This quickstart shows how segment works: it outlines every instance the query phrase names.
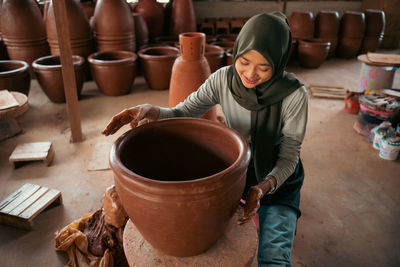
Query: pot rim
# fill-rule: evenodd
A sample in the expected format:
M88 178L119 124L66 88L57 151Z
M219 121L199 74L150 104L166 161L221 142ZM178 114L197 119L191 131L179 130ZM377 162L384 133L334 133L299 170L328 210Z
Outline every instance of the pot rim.
M181 55L180 54L179 49L175 47L169 46L151 46L139 50L138 53L139 57L145 60L166 60L174 58L176 58ZM150 55L145 53L149 51L155 49L160 49L174 51L176 52L176 54L160 55Z
M20 60L0 60L0 65L3 63L10 63L13 65L19 66L16 68L8 71L0 72L0 77L14 75L18 73L21 73L28 70L29 69L29 65L27 62Z
M131 135L135 132L135 128L126 132L117 139L111 147L109 159L110 165L114 172L117 168L121 173L120 177L130 177L134 176L135 180L129 178L129 182L137 184L150 184L163 186L168 185L172 186L185 185L196 183L196 184L208 182L217 176L226 175L235 170L236 166L237 166L244 162L248 162L250 159L250 149L245 139L235 130L219 123L212 121L199 118L169 118L167 119L163 119L146 124L140 127L152 124L163 124L176 121L194 121L198 124L209 124L215 127L220 127L226 130L232 131L234 138L240 146L239 154L234 162L228 167L222 170L221 171L205 177L195 179L179 181L165 181L147 178L135 173L127 168L121 161L117 152L117 148L127 136Z
M136 62L137 58L138 57L136 53L130 51L120 50L110 50L106 51L101 51L93 53L88 56L88 60L90 64L101 65L112 65L124 63L132 63ZM103 54L111 54L124 55L128 56L126 57L121 59L109 60L103 60L95 58L96 57Z
M316 39L305 39L301 40L298 40L299 44L299 46L326 46L330 48L332 42L328 41L320 41Z
M60 62L60 64L52 65L43 64L42 61L53 58L58 58L61 56L55 55L51 55L47 56L41 57L32 62L32 66L34 69L43 70L57 70L61 69L62 66ZM85 59L81 56L77 55L73 55L72 57L74 61L73 60L73 65L77 67L79 67L81 66L85 63Z

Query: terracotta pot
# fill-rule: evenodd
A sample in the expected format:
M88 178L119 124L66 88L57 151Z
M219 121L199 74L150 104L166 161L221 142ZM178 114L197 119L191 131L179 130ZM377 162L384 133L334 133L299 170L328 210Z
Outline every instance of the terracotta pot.
M169 107L173 107L185 100L187 96L198 89L201 86L211 73L209 65L206 58L204 57L205 45L205 33L193 32L191 33L184 33L179 35L181 56L178 57L174 63L172 70L169 95ZM216 120L216 108L214 107L203 116L204 119Z
M94 79L100 90L104 94L110 96L117 96L127 94L130 92L136 76L137 70L137 56L135 53L128 51L105 51L92 54L88 57Z
M232 65L233 63L233 58L232 49L228 49L230 50L225 50L226 65Z
M163 35L163 30L164 24L163 26L165 15L165 10L162 4L157 2L156 0L139 0L139 1L135 8L135 12L141 14L146 22L149 32L149 36L151 42L156 37Z
M46 56L35 60L32 64L37 80L43 90L47 96L52 102L59 103L65 103L65 94L63 81L62 70L61 64L59 56ZM73 62L75 74L77 93L78 97L80 97L84 81L84 76L85 70L84 66L85 60L82 56L74 55L73 58Z
M221 41L226 42L224 41L231 42L235 42L236 38L237 38L238 34L233 34L234 33L230 34L220 34L216 36L218 40L219 41Z
M368 52L375 52L379 47L383 39L383 36L379 37L364 37L361 48L359 52L360 54L364 54Z
M153 46L155 47L150 47L139 50L138 54L141 60L142 70L147 83L151 89L158 90L165 90L169 88L170 81L171 77L171 73L174 62L179 55L179 49L174 47L166 46Z
M232 49L233 49L235 42L233 41L217 41L215 42L211 42L210 44L219 46L224 48L225 51Z
M381 10L367 9L364 11L365 17L366 26L365 31L365 36L370 37L379 37L383 35L384 34L385 24L385 12Z
M139 50L143 48L149 43L149 31L147 27L147 25L142 15L138 13L132 13L132 14L134 21L135 32L136 42L136 49Z
M93 1L90 1L86 2L80 2L84 11L85 16L88 21L90 20L90 19L94 14L95 9L96 5L97 4Z
M217 41L217 37L213 35L206 35L206 43L208 44L212 44L210 43L215 42Z
M196 25L196 18L192 0L174 0L172 5L171 20L171 26L170 35L178 37L179 34L186 32L194 32L197 30Z
M337 11L320 11L317 15L315 21L315 36L318 38L338 38L339 31L340 27L340 23L339 14Z
M229 26L229 22L224 20L217 20L215 23L216 34L218 35L221 34L229 34L230 32Z
M4 90L15 91L20 92L28 96L30 88L30 74L29 67L28 63L23 61L13 60L0 60L0 90Z
M338 42L338 46L336 50L336 55L341 58L351 58L356 56L358 51L360 50L362 44L363 38L359 38L341 37Z
M298 58L301 66L308 68L318 68L323 62L327 57L329 52L330 46L330 42L323 42L317 39L311 39L309 40L298 40Z
M314 17L312 12L308 11L300 12L302 11L294 11L290 16L288 20L289 20L290 28L292 35L293 38L304 39L309 39L314 37Z
M321 42L329 42L331 43L330 48L328 54L328 58L333 56L335 53L337 48L338 42L338 38L312 38Z
M243 20L241 19L232 19L230 22L230 33L233 34L239 34L240 31L244 24Z
M169 35L171 36L161 36L157 37L154 39L154 43L158 46L168 45L171 46L175 46L175 43L178 42L179 42L179 38L177 36L173 36Z
M206 44L205 47L205 51L204 56L205 56L210 67L211 73L215 72L215 71L224 66L224 49L221 47L214 45L210 45Z
M110 164L114 174L116 189L126 212L141 234L154 248L168 255L183 257L197 255L207 250L222 236L237 208L245 186L246 172L250 157L250 153L245 140L235 131L219 123L193 118L178 118L157 121L134 129L126 133L117 140L112 147L110 154Z
M200 25L200 26L199 30L207 35L215 35L215 27L213 23L209 22L202 22Z
M359 38L363 38L365 29L365 17L364 13L360 12L352 11L346 11L343 15L341 19L340 26L340 36L343 37Z
M99 0L96 5L94 17L94 25L98 51L124 50L134 52L136 49L135 36L134 23L130 8L125 0Z

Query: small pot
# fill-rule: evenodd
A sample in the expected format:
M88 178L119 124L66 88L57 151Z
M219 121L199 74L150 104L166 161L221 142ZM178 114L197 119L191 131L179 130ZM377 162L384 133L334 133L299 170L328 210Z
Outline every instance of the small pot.
M104 51L100 52L94 53L88 57L94 79L100 90L104 94L110 96L117 96L127 94L131 91L132 86L136 77L137 69L137 56L135 53L128 51Z
M224 49L221 47L214 45L207 45L206 43L205 47L205 51L204 55L206 58L210 67L211 73L213 73L224 65Z
M317 39L310 39L308 40L298 40L298 56L300 64L304 67L309 68L318 68L323 62L327 58L330 47L330 42L323 42Z
M36 59L32 64L32 66L38 82L43 90L47 96L52 102L59 103L63 103L66 101L65 96L63 80L62 73L62 68L59 56L46 56ZM74 66L76 83L77 93L78 97L80 97L84 81L85 65L84 66L85 60L82 56L74 55L73 58L73 62Z
M145 78L150 88L156 90L165 90L169 88L170 81L171 77L172 67L176 59L179 55L179 49L174 47L168 46L155 46L153 47L149 47L139 50L138 54L141 60L142 70Z
M4 90L15 91L20 92L26 95L28 95L30 87L30 74L29 65L25 61L13 60L0 60L0 90L6 89Z

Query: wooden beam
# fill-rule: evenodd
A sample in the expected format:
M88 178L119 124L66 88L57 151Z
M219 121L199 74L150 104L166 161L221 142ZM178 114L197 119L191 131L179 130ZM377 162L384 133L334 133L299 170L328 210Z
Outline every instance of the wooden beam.
M70 37L67 17L65 0L52 0L54 12L59 45L60 49L60 59L62 67L62 73L67 107L67 111L71 130L71 138L72 142L78 142L83 140L83 137L81 127L77 93L76 81L70 44Z

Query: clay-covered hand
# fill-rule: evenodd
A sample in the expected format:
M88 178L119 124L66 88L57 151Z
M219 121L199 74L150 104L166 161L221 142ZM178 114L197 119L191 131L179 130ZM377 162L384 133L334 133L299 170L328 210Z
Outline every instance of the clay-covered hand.
M111 120L106 127L101 133L107 136L111 135L118 131L123 125L130 123L131 127L134 128L143 124L158 120L160 110L158 106L147 104L142 104L144 105L139 105L131 108L125 109L119 113L113 116Z
M244 208L244 213L242 217L237 221L238 225L240 225L244 223L253 217L256 213L260 206L260 201L264 194L261 188L257 186L252 186L249 190L247 194L245 207Z

